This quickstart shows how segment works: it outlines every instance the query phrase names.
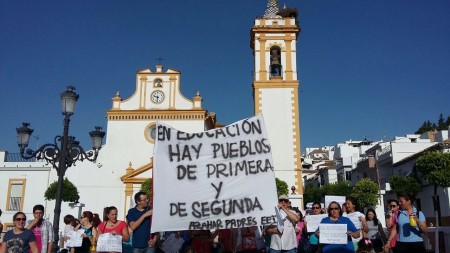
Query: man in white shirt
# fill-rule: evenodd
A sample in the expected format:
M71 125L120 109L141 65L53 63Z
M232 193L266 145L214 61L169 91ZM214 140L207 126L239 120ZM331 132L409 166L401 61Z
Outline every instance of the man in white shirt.
M280 195L278 205L280 217L281 219L278 226L270 226L266 229L266 233L272 234L271 235L270 253L295 253L297 246L295 228L296 224L299 220L299 218L294 211L288 209L289 199L287 195Z

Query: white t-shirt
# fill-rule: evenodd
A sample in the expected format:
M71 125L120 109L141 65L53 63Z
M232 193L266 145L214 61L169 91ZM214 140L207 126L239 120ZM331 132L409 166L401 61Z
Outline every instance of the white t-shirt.
M356 211L352 213L344 213L343 216L349 218L353 223L357 229L361 232L362 226L362 222L358 219L361 217L365 218L365 215L362 213L358 211ZM354 242L358 242L362 237L362 233L360 233L360 237L358 238L353 238L352 236L352 241Z
M289 220L287 214L282 210L280 210L280 213L283 218L284 229L283 229L282 233L274 234L272 234L270 248L276 250L289 250L293 249L297 247L297 243L295 229L296 224ZM288 211L290 211L295 214L295 212L290 210Z

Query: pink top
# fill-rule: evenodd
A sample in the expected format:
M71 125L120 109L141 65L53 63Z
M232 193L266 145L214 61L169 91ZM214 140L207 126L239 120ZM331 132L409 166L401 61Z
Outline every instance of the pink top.
M115 231L116 233L117 234L122 236L122 230L128 225L123 221L119 221L119 224L113 228L107 228L106 226L107 222L103 222L98 226L98 230L102 231L100 232L103 233L110 233Z
M296 226L296 227L300 229L300 232L296 235L297 241L298 242L300 241L302 234L304 226L304 222L303 221L299 221Z

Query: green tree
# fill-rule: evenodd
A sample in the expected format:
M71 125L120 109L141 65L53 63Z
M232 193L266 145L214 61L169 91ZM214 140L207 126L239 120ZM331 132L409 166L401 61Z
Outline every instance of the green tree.
M279 196L283 194L286 194L286 196L289 192L288 188L288 184L284 181L277 178L275 178L276 182L277 194L277 196Z
M437 193L438 186L439 187L445 188L450 186L450 153L443 153L439 151L433 151L431 152L427 152L420 157L419 158L416 163L416 167L422 178L432 185L434 186L434 194L433 199L435 211L438 212L439 222L440 224L440 206L439 199Z
M313 185L307 185L305 186L304 197L304 204L306 208L306 204L311 202L318 201L320 202L321 200L322 195L321 194L321 190L320 188Z
M145 192L148 198L151 199L152 199L152 178L150 178L148 179L142 183L140 191Z
M438 122L437 127L438 125L438 130L446 130L447 127L442 113L439 116Z
M422 125L415 133L416 134L421 134L426 132L431 131L435 129L436 128L432 126L434 125L428 120L429 121L424 121Z
M421 184L414 178L410 176L406 176L404 177L396 175L392 176L389 182L392 189L397 195L397 196L403 194L408 194L414 197L421 191Z
M62 194L62 201L67 202L74 202L78 200L79 198L77 187L72 184L74 183L70 182L66 177L63 181ZM50 184L46 191L45 190L44 196L46 200L52 200L56 199L56 195L58 182L54 180L54 182Z
M368 207L375 207L378 202L379 193L379 189L378 184L371 180L367 178L360 180L354 187L353 186L352 193L349 195L355 198L361 209Z
M350 184L346 181L341 181L343 182L330 183L332 184L327 183L322 186L321 191L322 197L324 197L326 195L347 196L345 197L350 196L353 187L349 185Z

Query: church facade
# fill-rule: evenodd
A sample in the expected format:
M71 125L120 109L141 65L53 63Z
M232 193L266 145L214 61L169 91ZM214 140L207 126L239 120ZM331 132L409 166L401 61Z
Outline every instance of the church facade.
M218 127L215 114L209 112L202 107L202 98L199 92L191 94L192 98L188 98L181 94L181 73L176 70L158 65L153 69L146 68L136 73L135 93L128 98L122 99L119 92L112 99L112 107L107 112L107 130L106 141L99 153L96 163L80 162L66 171L66 176L78 189L81 203L69 205L63 202L61 215L70 214L77 216L80 208L101 214L105 206L115 205L118 209L120 218L124 220L127 210L134 205L133 194L140 190L142 182L152 177L153 155L156 122L160 121L181 131L190 132L199 132ZM251 45L254 57L254 67L253 94L255 115L263 114L271 145L276 177L288 183L290 189L293 185L291 197L294 206L302 206L302 183L300 149L299 108L297 67L296 60L296 40L300 31L295 17L278 15L280 10L277 1L269 0L266 12L263 17L255 19L254 25L251 30ZM0 195L0 207L3 212L2 221L12 220L12 215L19 210L31 214L32 207L36 204L44 204L46 208L46 217L53 221L54 201L45 201L43 195L49 184L57 180L56 171L42 161L26 162L17 160L9 161L7 152L0 152L0 169L2 173L0 180L0 191L4 193ZM13 224L6 223L5 230Z

